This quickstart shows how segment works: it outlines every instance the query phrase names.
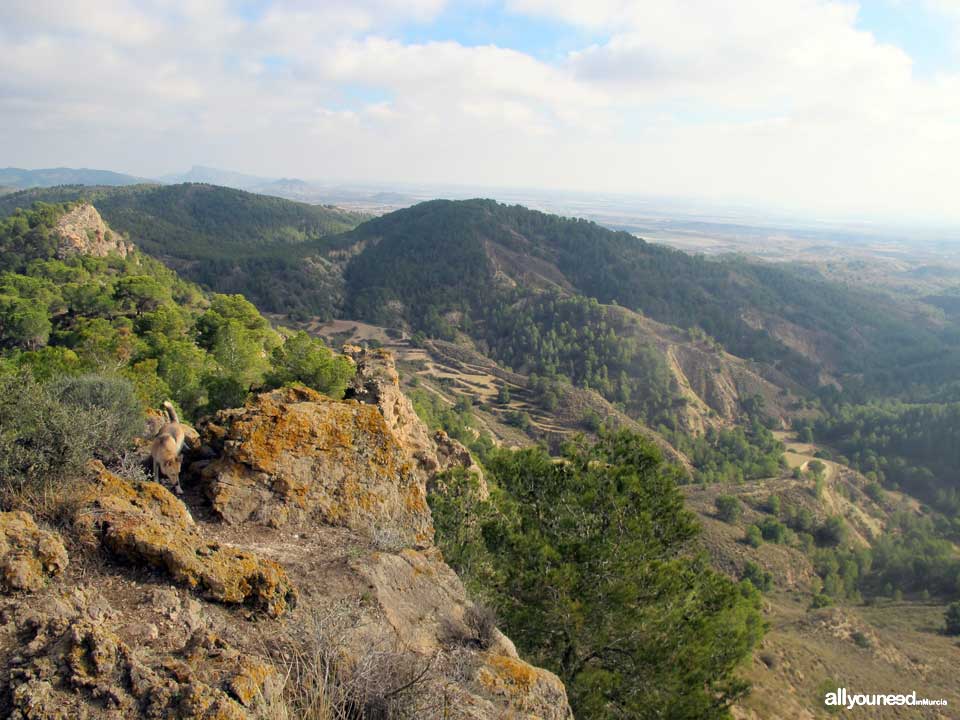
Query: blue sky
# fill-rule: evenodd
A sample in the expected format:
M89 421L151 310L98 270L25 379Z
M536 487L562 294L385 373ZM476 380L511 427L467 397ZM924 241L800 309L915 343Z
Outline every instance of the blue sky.
M499 0L168 0L103 0L82 6L50 0L6 0L0 7L0 164L25 166L82 165L156 176L203 164L264 176L300 177L312 180L505 186L643 194L752 204L832 216L960 219L953 194L960 181L960 6L956 0L865 0L860 6L841 0Z
M931 6L923 3L897 2L890 0L869 0L860 4L857 26L874 34L880 41L894 44L907 52L913 60L916 71L922 75L956 71L958 66L958 54L956 29L938 12Z

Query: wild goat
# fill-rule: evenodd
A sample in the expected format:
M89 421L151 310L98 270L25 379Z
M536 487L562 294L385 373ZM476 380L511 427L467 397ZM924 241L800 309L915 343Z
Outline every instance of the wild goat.
M179 479L181 468L181 453L186 435L184 426L180 423L179 418L175 409L170 401L164 401L163 406L168 421L160 429L154 439L151 448L151 456L153 467L154 480L159 482L161 473L172 483L174 491L178 494L183 494Z

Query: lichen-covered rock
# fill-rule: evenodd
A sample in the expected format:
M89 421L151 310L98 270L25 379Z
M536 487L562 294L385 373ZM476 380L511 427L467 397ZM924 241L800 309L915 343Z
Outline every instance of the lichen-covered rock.
M108 228L95 208L87 203L82 203L60 217L57 222L53 232L58 241L57 256L63 258L73 255L87 255L99 257L115 254L125 257L132 249L122 238Z
M413 459L427 472L435 472L440 466L434 444L426 427L416 414L410 401L401 391L393 356L390 352L383 350L370 350L348 345L343 348L345 354L355 362L356 372L345 394L346 398L377 407L384 419L387 427L407 453Z
M220 456L201 471L214 511L229 522L238 523L251 519L280 527L294 514L331 524L345 526L367 533L388 533L411 545L430 545L433 537L432 519L426 501L426 475L406 453L376 407L355 402L334 401L304 387L278 389L255 397L242 409L223 411L200 428L203 441Z
M6 592L18 590L33 591L41 588L47 577L61 573L68 564L68 554L58 535L40 529L28 513L21 511L0 512L0 586Z
M241 652L211 633L195 632L180 650L158 654L139 652L122 641L113 624L118 616L93 592L74 592L34 609L22 609L12 621L22 642L20 650L0 673L0 687L12 720L63 720L79 718L118 720L128 718L181 718L185 720L248 720L262 716L263 709L279 691L280 675L270 663Z
M417 462L423 470L429 474L462 466L477 475L484 495L487 491L482 471L474 461L466 447L440 429L432 434L417 415L409 398L402 392L393 354L383 349L370 350L347 344L343 349L345 354L355 362L356 372L346 392L345 397L378 407L388 427L411 458Z
M504 655L488 654L477 674L477 681L482 687L507 703L509 717L537 720L572 720L573 716L568 704L565 687L558 677L551 672L533 666L518 658Z
M465 612L472 604L460 580L435 549L424 551L406 549L396 554L376 553L351 563L352 569L362 578L381 617L388 627L373 623L362 625L352 643L355 654L363 654L364 648L382 646L386 635L407 652L426 658L448 655L459 647L467 653L454 677L440 672L432 679L448 692L455 684L458 712L450 716L483 720L506 717L530 720L569 720L572 716L563 683L551 672L531 665L520 659L512 642L498 630L493 630L484 650L473 648L472 640L454 629L463 626Z
M75 526L89 543L101 545L110 552L135 563L146 563L166 572L176 582L196 590L205 597L226 603L246 603L261 608L274 617L282 615L296 597L295 591L283 568L273 561L265 560L252 553L208 540L197 528L183 503L161 485L153 482L130 482L105 470L102 465L94 464L97 476L75 518Z

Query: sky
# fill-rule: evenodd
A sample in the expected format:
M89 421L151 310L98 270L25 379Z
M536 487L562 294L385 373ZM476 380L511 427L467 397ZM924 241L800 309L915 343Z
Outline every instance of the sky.
M201 164L269 177L297 177L314 181L526 187L697 199L790 210L817 216L960 222L960 0L632 0L103 0L68 4L58 0L5 0L0 5L0 167L100 167L154 178Z

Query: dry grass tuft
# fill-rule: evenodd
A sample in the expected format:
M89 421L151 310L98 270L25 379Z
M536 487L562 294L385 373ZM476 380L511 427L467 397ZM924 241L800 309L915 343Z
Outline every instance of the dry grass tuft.
M286 674L282 700L274 701L268 720L409 720L445 717L446 692L433 690L440 666L450 665L451 659L439 655L430 656L372 645L366 647L358 654L349 641L352 632L360 626L359 604L343 602L313 612L294 628L288 627L284 636L273 642L267 651Z

